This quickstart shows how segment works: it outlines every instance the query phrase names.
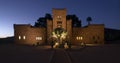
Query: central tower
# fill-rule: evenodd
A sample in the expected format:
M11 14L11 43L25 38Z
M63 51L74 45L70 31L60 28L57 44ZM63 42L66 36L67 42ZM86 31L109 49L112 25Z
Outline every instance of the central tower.
M65 8L61 9L57 9L53 8L52 11L53 16L52 14L53 18L53 30L57 28L64 28L62 29L66 30L66 9Z
M53 42L55 40L52 38L54 34L57 34L57 36L54 36L59 38L59 42L62 42L62 40L64 40L64 41L69 41L70 42L71 41L71 36L72 36L72 27L71 26L73 25L71 23L72 23L71 19L68 20L66 19L66 9L65 8L56 9L56 8L54 8L52 9L52 20L47 20L47 42ZM62 32L63 30L64 32ZM61 36L62 38L60 38ZM56 32L55 31L56 31ZM55 33L54 32L55 32ZM64 39L63 39L64 38ZM61 41L60 41L61 40Z

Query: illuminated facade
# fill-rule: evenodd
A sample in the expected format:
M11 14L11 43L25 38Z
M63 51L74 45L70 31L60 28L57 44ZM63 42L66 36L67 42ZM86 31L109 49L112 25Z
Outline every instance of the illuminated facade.
M50 44L48 43L58 40L54 38L57 37L59 38L58 43L61 42L70 42L72 44L76 45L81 43L90 44L103 44L104 42L104 24L90 24L84 27L72 27L72 21L71 19L67 20L66 17L66 9L52 9L52 18L54 19L50 20L47 20L47 25L46 29L45 27L36 27L32 26L29 24L14 24L14 37L15 37L14 39L15 43L20 44L32 45L35 44ZM56 36L54 35L57 34ZM64 33L63 31L64 29ZM61 31L61 35L60 33Z

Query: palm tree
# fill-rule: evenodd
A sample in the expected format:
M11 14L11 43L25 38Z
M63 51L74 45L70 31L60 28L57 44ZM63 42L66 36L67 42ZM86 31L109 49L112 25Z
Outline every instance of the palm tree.
M90 23L92 20L92 18L91 17L87 17L86 21L88 22L88 25L90 25Z

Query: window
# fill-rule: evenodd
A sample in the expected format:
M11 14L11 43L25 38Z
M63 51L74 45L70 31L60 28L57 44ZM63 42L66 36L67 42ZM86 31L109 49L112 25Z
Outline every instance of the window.
M61 25L56 26L59 28L60 28L63 26Z
M56 17L60 19L61 17L62 16L58 16Z
M61 21L57 21L57 27L62 27L62 22Z
M77 36L76 39L78 40L82 40L83 38L84 37Z
M57 19L60 20L61 20L61 16L57 16Z
M21 36L19 36L19 41L21 38Z
M42 40L42 37L36 37L36 40Z
M26 38L24 35L23 37L24 41Z
M18 40L22 39L20 35L18 38L20 39ZM23 37L24 41L26 38L24 35Z
M83 38L84 37L80 37L81 41Z
M62 24L62 22L61 21L57 21L57 24Z
M76 37L77 40L79 40L79 37Z

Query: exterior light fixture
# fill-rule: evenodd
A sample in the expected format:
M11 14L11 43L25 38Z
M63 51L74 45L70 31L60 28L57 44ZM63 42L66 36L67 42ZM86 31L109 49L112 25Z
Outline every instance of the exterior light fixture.
M24 41L26 38L24 35L23 37Z
M21 38L21 36L19 36L19 41Z

